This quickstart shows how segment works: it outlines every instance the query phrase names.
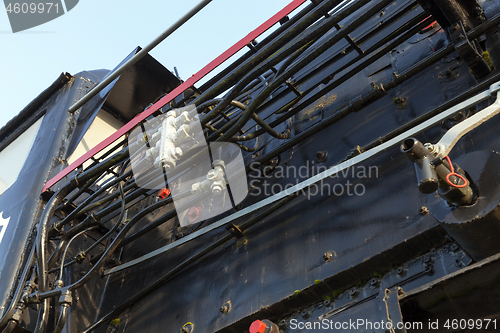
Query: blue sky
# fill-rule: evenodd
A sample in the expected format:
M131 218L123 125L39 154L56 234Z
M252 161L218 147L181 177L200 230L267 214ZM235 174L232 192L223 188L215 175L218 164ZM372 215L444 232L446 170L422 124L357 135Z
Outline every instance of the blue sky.
M56 79L61 72L77 73L84 70L104 69L112 69L137 46L145 46L173 23L197 4L199 0L132 1L128 0L80 0L76 7L64 15L52 21L26 31L12 34L6 11L0 10L0 44L2 48L0 55L0 127L4 125ZM213 0L209 5L152 51L150 54L171 71L176 66L182 79L186 79L288 4L292 0Z

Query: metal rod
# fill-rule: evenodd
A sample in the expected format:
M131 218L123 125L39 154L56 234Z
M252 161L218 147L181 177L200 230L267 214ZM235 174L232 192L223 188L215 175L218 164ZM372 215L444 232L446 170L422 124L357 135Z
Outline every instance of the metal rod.
M81 99L70 107L68 110L69 113L74 113L87 102L104 88L119 76L147 54L169 36L190 19L213 0L203 0L187 13L144 48L136 54L102 81Z

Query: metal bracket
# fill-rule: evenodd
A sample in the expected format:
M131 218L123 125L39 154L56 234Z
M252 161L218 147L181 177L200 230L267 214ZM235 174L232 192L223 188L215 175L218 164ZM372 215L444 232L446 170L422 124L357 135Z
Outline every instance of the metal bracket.
M399 296L402 296L404 293L401 287L395 287L394 288L388 289L381 291L381 298L385 305L387 317L387 321L391 323L390 327L388 327L391 333L405 333L407 332L404 326L401 310L399 303Z
M229 224L228 224L226 228L232 235L238 239L244 238L245 236L244 232L237 226L235 224L231 223Z
M500 89L500 81L490 86L489 95L491 96L498 95L494 103L454 126L444 134L438 143L434 145L430 145L433 150L434 156L443 158L448 155L459 140L462 137L466 134L500 113L500 96L498 92Z
M476 47L475 43L470 41L469 40L462 21L458 21L450 26L448 29L449 35L454 46L456 50L460 56L467 64L476 78L479 79L491 73L492 69L486 62Z

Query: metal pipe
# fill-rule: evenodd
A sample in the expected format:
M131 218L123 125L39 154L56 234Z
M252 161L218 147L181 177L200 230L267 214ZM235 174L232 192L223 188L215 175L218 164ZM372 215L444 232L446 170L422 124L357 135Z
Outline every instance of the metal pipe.
M342 0L326 0L321 3L309 13L288 29L284 30L280 37L275 40L264 47L235 70L223 78L218 83L202 93L193 103L200 104L222 93L237 83L242 77L246 77L249 71L253 70L256 66L270 57L293 40L307 28L325 15L328 11L342 2ZM288 46L285 51L291 51L292 54L296 49L291 49ZM256 74L252 80L263 73ZM364 3L369 1L362 0ZM231 100L236 99L232 96Z
M288 139L291 132L291 128L287 128L283 133L279 133L267 124L264 120L260 118L257 114L253 113L251 116L256 123L262 127L262 130L268 133L275 138L280 139ZM238 116L233 119L219 130L211 135L208 139L213 138L214 140L216 136L221 136L225 130L229 128L237 122ZM244 111L248 108L246 105L238 101L234 100L230 102L230 105L234 106ZM210 101L203 103L202 107L207 107L218 103L222 101L222 99L215 99ZM256 137L254 136L248 138L246 136L234 138L234 141L250 140ZM246 139L240 139L244 137Z
M364 62L360 64L344 75L340 78L326 85L320 92L316 93L288 112L282 115L269 125L273 127L284 121L329 92L348 80L354 75L366 68L369 65L373 63L385 55L396 46L405 41L429 22L432 19L430 18L422 22L412 29L409 30L388 44ZM394 86L390 84L383 84L384 91L387 91ZM309 95L316 87L309 89L303 93L303 97ZM412 73L412 76L416 74L418 73ZM429 67L432 64L428 64ZM409 75L406 79L410 77ZM394 80L400 79L398 78Z
M152 222L148 224L131 235L125 238L119 247L123 247L131 242L136 239L151 231L160 225L175 217L177 215L177 211L182 211L190 207L204 199L210 195L210 192L206 192L186 202L181 206L174 209ZM190 193L188 190L184 195L189 195ZM159 202L163 202L168 199Z
M120 223L115 223L115 225L104 235L99 239L96 241L85 250L81 252L82 256L84 257L106 238L107 238L120 227ZM153 209L153 210L170 203L174 200L170 197L163 200L159 204L158 202L154 204L154 207L151 206L147 208L149 208ZM63 265L63 267L56 268L51 270L50 272L57 271L57 269L60 269L65 268L77 262L77 261L78 260L74 259L73 260L66 264L65 265L63 260L61 260L61 265ZM104 251L103 251L95 257L99 258L103 255ZM119 247L120 248L124 246L122 241Z
M338 69L330 75L332 77L341 72L378 49L395 38L402 33L413 27L420 22L427 18L428 15L424 11L415 17L404 23L401 27L389 34L388 34L369 48L363 51L363 54L359 55L359 54L353 59ZM375 35L383 32L383 30L399 20L403 16L407 15L415 9L416 4L413 2L407 5L398 15L398 19L393 18L383 21L383 24L375 27L374 29L363 36L356 38L356 43L359 47L363 45ZM317 67L306 73L303 77L299 78L295 81L295 85L299 86L333 64L338 61L338 57L344 58L346 55L355 50L351 45L345 49L345 53L342 52Z
M59 259L63 250L70 239L80 232L98 223L98 221L111 212L117 209L122 203L120 202L116 202L105 209L94 215L90 215L83 221L75 226L64 234L54 250L52 255L49 259L48 264L48 268L51 269L56 263ZM129 202L143 194L144 194L149 190L141 188L125 197L125 203Z
M47 204L42 214L39 224L36 241L37 267L37 272L39 292L46 292L48 288L47 278L48 272L48 265L45 252L47 247L50 220L57 207L61 203L65 196L73 190L78 185L79 181L85 182L117 163L128 157L128 150L124 149L100 164L78 176L67 183L57 192L52 197ZM45 332L47 326L48 318L49 299L44 299L40 307L39 314L36 327L34 333L40 333Z
M167 198L167 199L157 202L144 209L135 215L120 231L109 247L105 251L101 256L97 263L93 266L87 274L78 281L63 289L56 289L37 294L40 300L44 300L50 297L58 296L66 289L70 291L80 288L82 286L91 278L96 274L118 247L124 246L120 244L132 226L150 212L172 202L172 198ZM120 215L115 225L115 227L121 223L123 219L125 210L125 200L123 198L121 202L122 208ZM188 191L181 194L179 196L188 195L192 192ZM197 197L192 200L199 200L201 197Z
M56 247L48 261L48 269L50 269L55 265L59 258L62 253L62 251L68 240L79 232L83 230L88 227L92 226L96 221L96 216L89 215L85 220L74 227L64 234L61 240ZM108 166L116 161L116 159L124 158L128 156L128 149L125 149L98 165L94 169L100 167L104 169ZM62 222L66 221L65 224L71 221L70 219L66 219L58 223L54 223L50 231L59 229L59 225L63 225ZM111 183L116 185L115 181L117 182L126 176L124 175L111 182ZM128 198L138 192L138 190L127 197L129 200L133 200L135 197ZM75 209L76 210L83 208L83 204L89 200L88 198L86 201ZM119 203L116 203L117 206L113 205L114 209L118 208ZM146 192L146 189L141 191ZM99 191L94 194L97 195ZM69 217L73 213L70 213ZM100 165L103 163L105 165ZM135 184L129 185L131 186ZM121 161L116 162L118 163Z
M102 266L109 258L114 250L113 246L117 242L119 243L131 226L135 223L136 219L134 218L130 220L120 233L115 239L108 249L106 249L105 255L102 256L97 264L93 266L87 274L78 281L69 286L64 289L58 288L49 291L45 290L43 291L39 290L38 295L39 299L44 300L50 297L57 296L61 294L66 289L70 291L78 288L90 279L96 273L97 273ZM120 183L120 191L122 195L121 206L121 211L120 216L117 221L115 226L121 224L124 216L125 210L125 196L123 196L123 189ZM62 276L62 271L65 263L61 262L61 271L60 276ZM74 238L80 234L78 233L69 241L67 247L69 244ZM82 233L88 231L86 228Z
M334 77L338 74L368 55L374 52L406 31L411 30L411 34L419 29L414 26L424 20L429 23L430 19L426 19L427 15L428 14L422 13L404 24L398 29L385 37L369 48L365 50L363 54L356 57L332 73L329 77ZM324 69L324 67L330 66L338 60L337 56L325 62L322 66L314 69L309 73L295 82L296 85L300 85ZM301 98L297 98L287 104L275 113L278 114L282 113L287 110L300 101ZM321 82L314 85L301 95L305 96L315 89ZM251 135L258 136L264 133L263 129L260 129ZM356 42L360 43L367 41L362 38ZM351 47L345 50L346 52L350 52L354 49ZM276 126L279 122L275 121L270 126ZM279 117L280 122L286 119L283 117ZM299 107L304 108L306 104L301 104ZM388 90L384 85L384 90ZM260 107L266 107L264 104ZM407 14L403 11L403 15ZM384 50L388 50L387 46ZM377 29L381 28L382 27L377 27ZM377 54L382 54L378 52Z
M64 186L50 199L45 208L39 223L36 242L38 287L40 292L46 292L48 288L47 278L48 274L46 254L46 250L48 245L48 237L50 220L55 212L57 207L61 204L65 196L75 188L77 184L76 178L69 182ZM42 333L46 330L48 319L49 300L47 299L42 302L35 331L35 333Z
M83 331L81 333L88 333L93 331L102 325L117 317L126 310L133 305L156 290L175 276L182 270L198 260L234 237L232 234L228 233L207 247L183 262L147 287L143 289L124 303L107 314ZM241 230L245 230L265 218L290 202L298 196L295 194L283 199L264 212L244 223L240 228Z
M101 156L97 157L94 157L94 159L92 163L88 168L91 168L98 164L103 160L120 148L120 146L124 146L122 148L122 150L127 143L128 145L129 140L128 135L125 135L125 138L117 143L111 148L107 151Z
M111 187L115 185L122 180L132 175L132 170L129 170L127 173L115 179L102 187L97 191L87 198L67 216L60 222L54 224L54 228L60 229L60 228L73 220L81 210L94 200L98 196Z
M104 88L113 81L125 71L150 52L154 48L190 19L213 0L202 0L192 9L173 24L159 36L112 73L87 93L84 97L74 104L68 109L68 113L74 113L87 102Z
M394 86L390 84L383 84L383 89L375 89L366 96L358 100L352 105L350 105L336 112L321 122L313 126L307 130L301 133L273 151L260 158L257 163L263 163L269 159L275 157L301 141L313 135L318 131L340 120L353 111L357 111L374 101L384 96L389 89L388 86L394 89ZM328 85L320 92L309 98L289 112L281 116L271 123L270 126L274 127L297 113L317 99L347 80L353 75L366 67L367 63L370 64L384 55L389 50L399 44L427 24L428 19L402 35L379 51L365 62L357 66L351 71L347 73L339 79ZM418 73L413 73L405 78L407 79ZM310 93L306 92L304 95Z
M16 305L21 298L23 289L21 286L25 284L27 280L30 269L34 262L35 258L35 246L33 246L28 257L27 261L15 292L11 302L7 310L5 311L3 316L0 321L0 327L4 326L14 313Z
M360 151L363 152L373 148L387 141L420 124L438 114L443 110L448 109L457 104L477 94L487 88L492 84L500 80L500 73L478 84L469 90L434 109L416 118L381 137L360 148ZM403 82L418 73L446 55L453 52L454 46L450 45L441 49L430 57L428 57L406 71L388 84L384 86L386 90L390 89L402 83L400 77L403 77ZM467 34L469 39L474 39L483 33L500 25L500 13L486 22L482 24Z
M356 111L365 106L386 95L387 90L385 84L383 84L384 89L375 89L365 96L359 99L356 104L347 106L329 116L319 123L312 126L306 130L295 136L277 148L263 156L246 167L247 171L250 170L253 164L262 164L284 152L299 143L314 135L319 131L339 121L352 112ZM405 39L416 31L420 30L422 26L426 24L426 21L424 21L385 47L372 57L369 61L374 62L373 58L377 59L381 56L385 54L386 51L393 48L395 44L399 44L401 40ZM302 103L291 111L283 115L271 123L270 126L276 126L298 112L311 103L312 97L308 102ZM352 76L352 71L344 75L340 80L343 78ZM363 68L362 64L355 68L353 71L359 70Z
M233 73L226 78L222 80L220 84L208 90L194 100L193 103L198 105L222 93L232 86L234 86L221 103L202 118L200 120L202 125L213 119L222 109L229 105L230 101L236 99L237 95L250 83L260 75L264 73L275 65L284 60L298 49L316 38L325 34L337 23L370 1L371 0L360 0L352 4L337 15L327 20L317 28L310 32L305 36L301 38L290 46L285 46L312 24L323 17L326 10L339 4L341 0L329 0L322 3L311 13L296 24L283 34L277 41L266 47L245 63Z
M98 180L100 176L98 175L91 179L75 193L70 197L61 205L56 210L60 210L72 204L74 200L75 200L84 192Z
M425 19L428 15L422 10L421 14L416 14L416 16L405 23L396 30L389 34L372 46L362 52L364 53L357 56L346 64L328 76L332 78L337 74L364 58L371 53L392 40L402 33ZM396 22L403 16L408 15L415 10L416 3L412 2L405 6L405 8L397 15L383 21L383 23L377 26L372 30L356 38L356 45L361 46L373 37L378 34L391 25ZM348 46L345 50L330 58L320 65L303 74L301 77L294 79L294 85L298 87L338 61L345 58L348 54L354 50L353 46ZM275 112L276 115L288 111L294 105L302 99L298 97ZM291 90L285 88L274 96L276 100L280 99L287 95ZM268 107L267 103L271 101L266 101L257 109L256 113L260 113L260 110ZM304 96L308 93L306 92L301 95ZM312 91L309 88L308 92Z
M360 151L363 152L373 148L391 139L416 126L433 117L438 114L444 110L448 109L457 104L464 101L473 96L484 90L494 83L500 81L500 74L496 74L496 75L477 85L460 95L456 97L420 116L399 127L383 136L360 148Z
M241 128L246 124L251 115L269 95L273 91L295 73L302 69L313 60L318 57L332 46L345 37L351 32L362 24L393 1L394 0L380 0L348 26L340 30L326 42L320 46L296 63L292 68L287 70L277 78L260 94L257 97L236 124L216 141L227 141ZM354 13L362 2L358 1L327 21L323 25L316 29L321 34L324 30L325 34L329 30L330 26L333 26L340 21L343 17ZM300 46L302 42L306 46L310 35L315 36L311 33L297 41Z
M91 230L96 228L98 226L94 226L80 232L71 238L68 242L63 253L63 255L61 259L60 271L59 276L59 280L62 280L64 265L65 267L64 262L67 252L68 249L70 245L76 238L82 234L87 232Z
M54 333L61 333L66 323L69 309L69 304L63 303L61 306L61 310L60 314Z
M8 324L2 332L3 333L9 333L13 332L13 331L17 325L16 321L14 320L9 320Z

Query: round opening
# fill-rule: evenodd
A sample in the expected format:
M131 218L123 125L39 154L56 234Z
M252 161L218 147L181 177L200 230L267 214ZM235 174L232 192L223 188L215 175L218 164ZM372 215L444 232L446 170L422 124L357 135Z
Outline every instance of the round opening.
M401 148L403 152L407 152L411 150L414 147L415 143L415 139L411 138L404 140L402 144Z

